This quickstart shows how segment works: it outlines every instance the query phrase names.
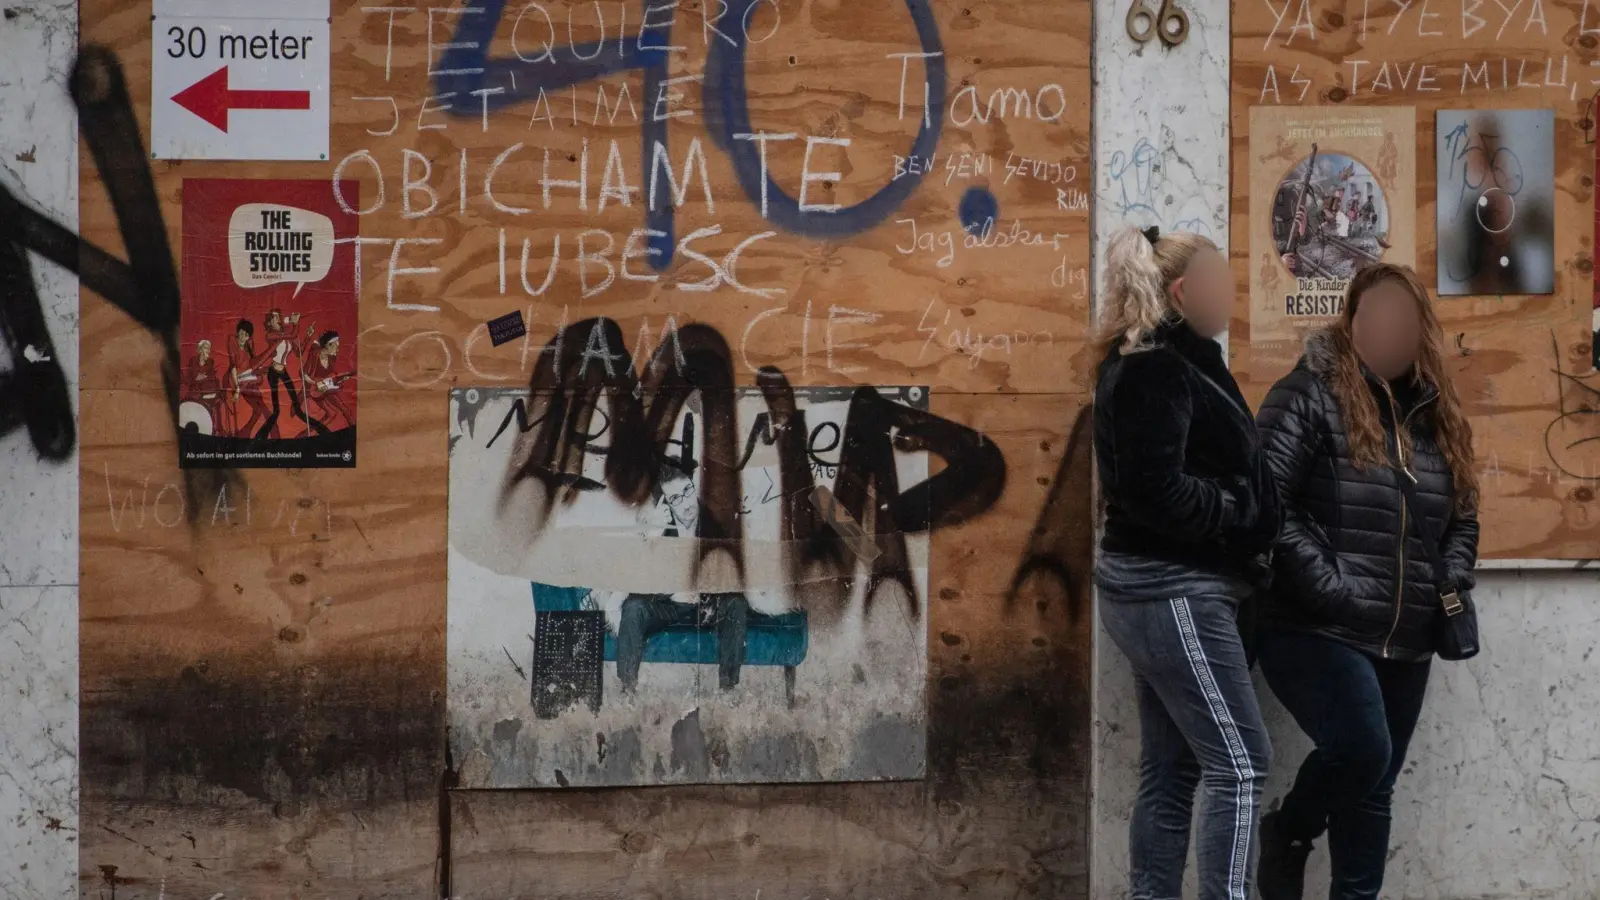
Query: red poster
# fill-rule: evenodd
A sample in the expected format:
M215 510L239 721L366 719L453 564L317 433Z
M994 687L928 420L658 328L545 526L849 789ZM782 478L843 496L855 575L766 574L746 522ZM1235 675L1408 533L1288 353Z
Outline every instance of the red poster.
M358 234L357 216L341 209L327 180L186 179L183 184L180 464L183 468L237 467L242 468L354 467L356 460L356 389L358 316L352 239ZM354 181L341 184L344 198L357 198L360 186Z

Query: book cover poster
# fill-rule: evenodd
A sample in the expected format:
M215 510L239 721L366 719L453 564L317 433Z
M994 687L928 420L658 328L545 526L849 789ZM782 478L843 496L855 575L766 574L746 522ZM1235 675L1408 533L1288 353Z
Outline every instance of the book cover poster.
M1251 283L1249 320L1252 343L1297 341L1309 327L1326 323L1340 314L1350 279L1364 266L1380 261L1414 266L1416 225L1415 110L1410 107L1355 109L1299 107L1253 107L1249 141Z
M327 180L186 179L183 186L181 371L179 455L182 468L234 467L243 468L353 467L356 463L358 293L354 278L354 244L340 242L358 233L357 216L340 209ZM342 184L345 198L357 197L358 183Z

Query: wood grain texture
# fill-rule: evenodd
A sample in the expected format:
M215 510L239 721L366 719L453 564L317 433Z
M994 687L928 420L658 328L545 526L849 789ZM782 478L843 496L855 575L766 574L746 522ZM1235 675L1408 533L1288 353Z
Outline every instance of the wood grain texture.
M707 891L870 890L876 895L1083 897L1087 866L1089 465L1085 441L1063 462L1083 400L1088 250L1088 3L932 2L948 80L935 161L914 192L872 229L815 239L770 227L707 132L697 84L685 83L667 134L674 178L698 137L713 201L706 202L697 170L673 224L677 238L720 225L691 246L719 262L750 236L736 273L753 290L682 291L713 271L681 250L657 281L617 280L586 297L605 269L573 262L580 235L591 252L611 237L610 264L644 219L640 121L653 112L636 71L582 84L550 95L551 118L532 122L533 105L453 118L432 108L427 5L393 17L334 0L331 151L328 163L152 162L166 228L179 255L184 178L332 178L341 158L365 150L382 170L383 206L361 217L362 237L407 240L399 265L439 270L390 280L388 246L365 251L361 280L361 464L356 470L241 471L228 481L181 473L161 390L159 342L95 295L82 296L82 882L84 895L356 897L426 896L449 867L456 896L703 896ZM598 316L616 319L637 358L660 344L667 324L710 323L727 338L741 382L774 364L795 384L929 384L935 411L996 441L1008 461L1007 491L978 519L932 536L929 779L896 785L448 795L444 726L447 393L451 385L524 384L560 325ZM890 183L922 120L920 61L910 60L902 114L900 54L920 47L905 3L769 0L753 10L745 79L753 128L852 141L813 148L814 202L856 204ZM141 123L149 124L150 3L83 0L82 41L111 47L121 58ZM642 4L547 2L557 45L598 38L597 8L609 40L638 32ZM669 77L702 72L708 39L699 1L677 6ZM82 235L116 254L123 248L99 174L83 154ZM970 187L991 190L999 212L989 239L967 238L957 214ZM799 141L770 146L771 177L791 195L798 192L806 147ZM430 165L437 209L408 219L403 178L409 149L413 176ZM524 311L529 337L491 348L484 323L515 308ZM635 195L598 206L613 139ZM1006 89L1048 99L1049 122L1030 111L986 112L993 94ZM540 181L548 148L552 178L576 178L587 140L588 192L555 186L547 209ZM530 297L519 274L522 239L529 240L531 288L541 285L559 234L562 257L549 289ZM494 200L530 213L505 213L485 198L484 179L498 154L520 143L494 180ZM344 166L372 205L381 181L364 160ZM515 2L494 38L493 56L512 54ZM540 46L528 19L514 37L525 53ZM433 44L446 41L454 16L435 14ZM500 230L507 243L507 290L500 292ZM616 104L625 84L638 118ZM639 816L662 819L640 838Z
M1437 301L1457 388L1470 411L1484 493L1482 555L1487 558L1586 559L1600 551L1600 510L1594 494L1600 483L1600 415L1600 377L1593 372L1591 320L1594 294L1594 96L1599 85L1592 68L1600 32L1600 7L1591 0L1502 5L1465 2L1393 4L1346 0L1289 0L1285 3L1233 3L1232 120L1234 203L1232 255L1240 291L1247 294L1251 260L1245 188L1250 184L1249 111L1256 104L1416 107L1417 268L1426 284L1435 284L1437 166L1434 115L1440 109L1555 108L1555 294L1546 296L1445 297ZM1232 363L1253 403L1294 363L1296 347L1253 344L1245 317L1233 322Z

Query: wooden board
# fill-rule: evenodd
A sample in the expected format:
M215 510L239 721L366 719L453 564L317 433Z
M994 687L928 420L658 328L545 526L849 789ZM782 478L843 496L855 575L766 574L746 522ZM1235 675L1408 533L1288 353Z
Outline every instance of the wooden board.
M85 893L312 897L419 896L445 882L461 896L516 885L513 896L615 891L621 862L595 853L596 827L660 803L675 811L671 833L626 838L617 853L647 854L703 832L735 836L742 853L695 879L667 867L648 885L660 896L702 896L705 888L873 887L876 895L1084 896L1087 886L1089 468L1086 441L1067 441L1080 415L1087 321L1088 4L764 0L713 29L723 3L659 5L649 22L671 19L673 52L655 75L631 69L579 84L552 91L531 127L536 100L482 114L479 97L430 80L455 26L475 14L447 7L390 13L334 2L332 151L327 163L113 162L124 170L150 165L162 220L116 214L95 160L82 154L83 238L120 256L130 235L163 228L178 259L183 178L359 178L361 198L365 239L361 281L359 468L352 471L258 470L211 477L181 474L162 379L162 340L86 288L82 303L82 882ZM611 317L641 357L692 321L717 329L741 384L770 364L801 384L929 384L935 413L980 431L1003 451L1008 475L1004 494L977 518L933 534L928 780L902 785L454 795L444 732L446 396L453 385L526 383L560 323ZM742 84L752 129L801 137L767 146L773 184L817 204L882 205L821 223L762 208L708 125L699 82L673 82L661 113L668 157L680 185L691 146L704 155L672 220L674 259L655 281L604 278L606 263L574 264L573 250L613 244L607 264L646 222L643 132L657 109L644 81L704 75L722 100ZM570 64L568 43L598 40L632 42L647 3L511 4L494 27L490 57L539 56L549 13L557 62L517 65L521 81ZM82 41L114 51L148 142L151 5L83 0ZM750 29L740 79L707 58L733 24ZM936 35L946 90L924 118L922 57ZM485 323L514 309L524 312L529 337L492 348ZM529 289L538 292L559 234L563 256L549 289L531 297L520 275L522 239L529 239ZM614 139L633 203L602 193ZM430 192L403 188L408 158L414 181L427 163L438 207L423 216ZM552 185L548 210L540 177L577 180L587 140L587 189ZM896 163L937 122L930 161ZM879 861L855 821L902 849ZM685 291L723 271L744 285ZM483 186L496 157L519 144L493 178L494 206ZM437 269L391 277L392 242L401 240L399 267ZM506 232L506 290L500 282L500 231ZM997 223L969 238L962 220ZM628 271L654 274L643 256Z
M1595 49L1600 38L1600 7L1591 0L1512 4L1370 3L1328 0L1286 0L1282 2L1233 4L1232 120L1234 205L1232 255L1241 292L1248 295L1248 272L1260 262L1250 257L1247 186L1251 183L1250 107L1261 104L1415 107L1416 113L1416 266L1425 283L1436 284L1436 113L1439 109L1555 109L1555 293L1543 296L1448 297L1437 300L1455 379L1472 418L1484 493L1482 555L1487 558L1588 559L1600 552L1600 510L1594 494L1600 483L1600 415L1600 377L1594 373L1591 320L1594 294L1594 143ZM1232 362L1254 403L1294 362L1295 348L1252 344L1247 318L1234 321Z

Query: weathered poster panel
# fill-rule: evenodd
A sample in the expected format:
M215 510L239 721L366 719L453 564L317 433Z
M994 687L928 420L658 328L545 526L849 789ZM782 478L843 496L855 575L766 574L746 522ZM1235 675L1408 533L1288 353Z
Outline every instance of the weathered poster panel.
M1438 294L1444 296L1523 294L1552 294L1555 286L1555 111L1548 109L1511 110L1440 109L1436 115L1436 190Z
M1292 341L1310 327L1339 315L1349 281L1360 268L1380 260L1414 266L1416 241L1415 111L1411 107L1356 109L1292 107L1254 107L1250 114L1250 338L1253 343Z
M926 619L929 491L927 441L938 441L925 387L787 389L769 395L759 388L643 393L531 393L526 389L459 389L451 392L448 707L452 748L463 787L496 788L694 783L849 781L920 778L925 768Z

